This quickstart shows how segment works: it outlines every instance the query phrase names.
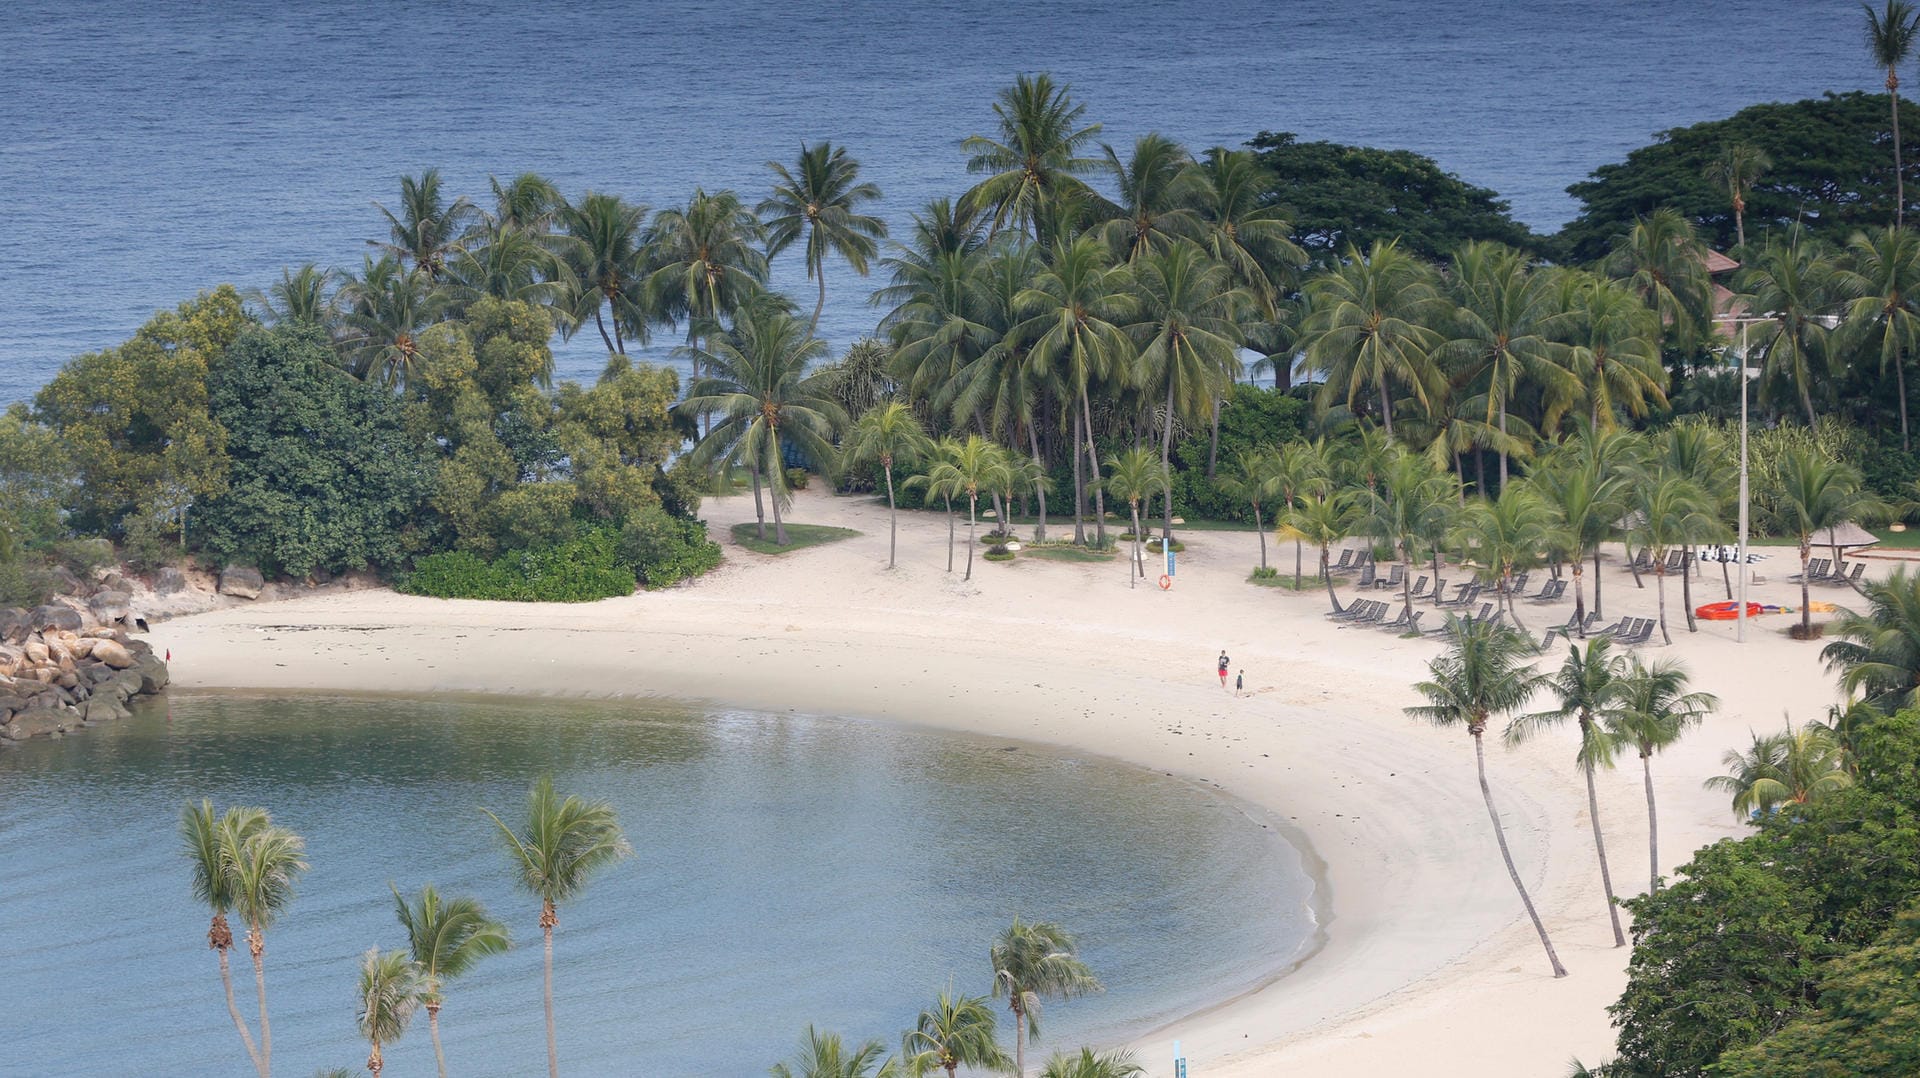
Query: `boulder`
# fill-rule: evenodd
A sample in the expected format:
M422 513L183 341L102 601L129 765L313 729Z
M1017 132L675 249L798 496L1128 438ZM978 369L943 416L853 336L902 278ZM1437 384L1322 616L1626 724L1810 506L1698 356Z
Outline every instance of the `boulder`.
M75 574L64 566L56 565L51 571L51 575L57 583L59 593L73 595L81 594L86 590L84 582Z
M35 638L27 641L23 646L24 654L28 663L36 667L46 665L50 660L50 650L47 644L42 640Z
M153 591L160 596L174 594L187 590L188 582L185 575L180 569L170 566L159 569L155 574L153 580Z
M265 586L264 578L258 570L245 567L230 566L222 571L219 578L218 589L220 594L249 599L258 598Z
M38 709L14 715L10 721L0 728L0 734L12 740L25 740L29 738L54 733L62 728L64 719L69 718L54 710L48 709Z
M130 614L131 595L127 591L107 590L96 594L88 602L89 612L97 624L111 624L120 622Z
M84 620L77 610L61 604L48 604L35 608L30 614L28 620L29 628L34 631L42 631L50 628L77 632L82 628Z
M130 592L132 589L126 577L116 569L109 568L100 575L99 579L103 587L111 591Z
M158 693L170 683L170 673L164 662L150 655L139 662L138 670L140 675L139 690L142 694L151 695Z
M29 614L25 609L14 607L0 608L0 639L5 639L17 631L23 634L31 632L31 628L28 624Z
M101 639L94 641L91 654L91 658L116 670L125 670L135 666L136 660L128 649L115 641Z
M98 641L94 638L80 637L66 645L69 653L76 659L84 659L90 657L94 647Z

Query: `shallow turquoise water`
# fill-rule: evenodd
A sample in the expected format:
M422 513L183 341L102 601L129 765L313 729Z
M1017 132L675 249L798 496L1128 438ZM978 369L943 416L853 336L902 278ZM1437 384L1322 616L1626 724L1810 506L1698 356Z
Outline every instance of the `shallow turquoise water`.
M312 868L266 952L277 1073L304 1077L320 1066L358 1066L366 1052L352 1029L357 958L370 946L400 946L386 882L478 895L515 930L517 947L452 985L442 1022L451 1068L462 1075L524 1076L544 1069L537 905L513 891L481 805L511 817L533 775L551 771L560 789L611 799L637 851L562 910L555 946L562 1066L574 1075L751 1075L786 1056L807 1023L891 1043L941 987L985 991L988 940L1013 915L1061 921L1079 934L1085 956L1111 988L1107 995L1048 1007L1042 1049L1134 1034L1256 983L1297 955L1312 931L1299 855L1247 808L1182 780L1036 747L840 719L725 711L697 714L615 704L365 698L323 699L179 694L124 723L0 752L0 900L11 921L0 959L9 1016L0 1075L251 1074L227 1016L173 828L188 797L260 804L307 837ZM388 1075L432 1073L425 1022L387 1052ZM237 949L236 986L250 1014L251 974Z

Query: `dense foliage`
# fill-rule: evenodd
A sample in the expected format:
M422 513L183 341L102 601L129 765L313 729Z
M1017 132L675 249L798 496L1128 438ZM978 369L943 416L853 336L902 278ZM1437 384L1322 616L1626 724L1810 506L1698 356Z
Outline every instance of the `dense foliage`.
M395 584L398 590L411 594L450 598L543 602L583 602L630 594L637 584L633 567L620 561L618 533L596 528L568 542L509 551L490 561L464 550L442 552L418 559L412 570L400 575Z

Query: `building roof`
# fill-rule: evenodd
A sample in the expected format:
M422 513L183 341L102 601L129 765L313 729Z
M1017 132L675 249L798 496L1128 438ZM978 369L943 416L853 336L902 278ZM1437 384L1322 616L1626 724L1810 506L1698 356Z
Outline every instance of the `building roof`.
M1701 260L1710 275L1716 275L1729 272L1738 268L1741 264L1722 253L1709 248L1704 248L1704 253Z

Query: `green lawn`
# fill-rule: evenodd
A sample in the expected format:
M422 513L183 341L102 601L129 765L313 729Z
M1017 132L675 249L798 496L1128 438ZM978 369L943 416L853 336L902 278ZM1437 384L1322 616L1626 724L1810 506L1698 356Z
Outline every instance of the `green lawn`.
M1114 559L1114 552L1094 550L1069 544L1048 543L1043 545L1022 544L1021 555L1050 561L1076 563L1108 562Z
M784 546L773 543L774 528L770 522L767 527L768 540L763 541L758 538L757 524L749 522L732 525L731 534L736 544L746 549L763 554L783 554L796 550L842 540L862 534L856 530L836 527L789 523L784 526L790 543Z
M1885 549L1904 550L1920 550L1920 528L1909 527L1906 531L1896 532L1884 527L1868 529L1880 539L1878 546ZM1797 542L1791 538L1765 537L1750 537L1750 546L1795 548ZM1815 545L1814 556L1819 556L1821 550L1830 549Z

